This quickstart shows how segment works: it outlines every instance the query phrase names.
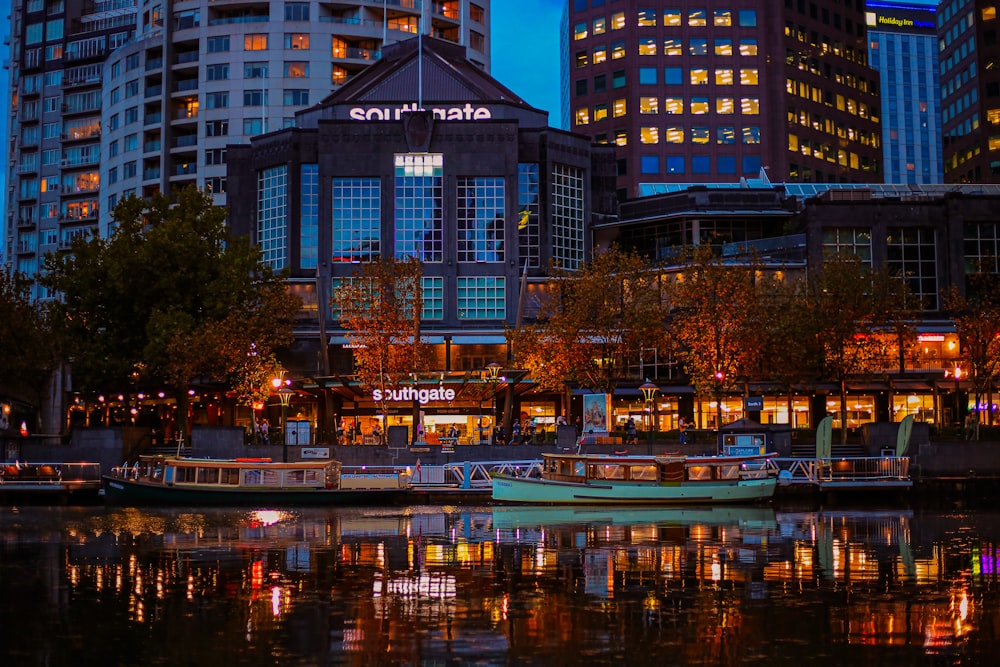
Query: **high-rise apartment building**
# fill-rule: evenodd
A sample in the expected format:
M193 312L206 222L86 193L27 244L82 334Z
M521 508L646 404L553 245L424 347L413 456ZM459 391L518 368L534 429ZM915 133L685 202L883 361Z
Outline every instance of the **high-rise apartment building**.
M249 137L293 125L295 113L318 102L379 59L382 46L423 32L463 46L471 61L488 72L490 65L489 0L452 0L322 1L251 0L236 3L207 0L110 0L106 2L17 0L12 90L15 125L10 148L13 168L6 240L15 267L30 276L38 272L40 257L98 226L106 235L115 203L131 193L141 196L190 184L213 191L217 204L226 205L226 145L247 142Z
M864 0L809 1L805 0L709 0L698 5L651 3L634 0L570 0L568 27L570 75L570 129L617 146L619 196L635 196L641 182L730 182L743 176L756 177L763 168L772 180L815 182L881 182L882 170L878 74L868 66Z
M939 184L944 182L941 150L940 93L938 70L938 50L934 7L893 0L881 0L867 3L866 19L869 38L869 63L880 73L881 111L884 176L887 183Z
M1000 49L997 14L999 3L994 0L945 0L938 5L937 20L941 97L941 118L943 141L944 181L951 183L1000 182Z

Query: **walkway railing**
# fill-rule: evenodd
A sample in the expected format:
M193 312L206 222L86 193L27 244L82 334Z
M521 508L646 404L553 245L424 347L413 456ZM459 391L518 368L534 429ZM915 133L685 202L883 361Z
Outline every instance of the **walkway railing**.
M773 460L782 472L778 482L784 485L805 484L826 488L838 486L867 486L871 487L890 486L910 486L912 482L909 476L909 457L882 457L789 458L777 458Z

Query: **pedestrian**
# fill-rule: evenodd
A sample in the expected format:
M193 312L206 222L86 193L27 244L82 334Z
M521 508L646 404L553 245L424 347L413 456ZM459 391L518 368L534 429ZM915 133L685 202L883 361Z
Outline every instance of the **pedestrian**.
M262 444L270 444L269 437L269 421L265 418L261 421L260 428L260 432L261 436Z
M680 444L686 444L687 440L687 436L686 431L687 427L687 423L684 417L680 416L678 424L679 434L679 440Z
M625 426L626 438L626 444L633 445L637 444L637 431L634 419L630 416L627 421Z
M519 420L513 421L511 439L512 444L521 444L521 425Z

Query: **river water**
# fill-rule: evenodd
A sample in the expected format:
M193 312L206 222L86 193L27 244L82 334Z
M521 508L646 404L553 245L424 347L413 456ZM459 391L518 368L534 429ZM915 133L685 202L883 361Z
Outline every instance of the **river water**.
M280 510L22 506L0 508L0 666L8 666L283 665L764 665L994 665L1000 663L1000 544L1000 514L992 509L786 510L766 508L591 509L483 507L356 508Z

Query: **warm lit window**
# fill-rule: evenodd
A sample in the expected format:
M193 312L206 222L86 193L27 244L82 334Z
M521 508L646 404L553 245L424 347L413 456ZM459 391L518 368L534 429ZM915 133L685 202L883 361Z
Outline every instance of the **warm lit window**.
M605 45L595 46L593 52L593 64L599 64L605 62L607 59L607 50Z
M757 39L741 39L739 43L739 48L741 56L754 56L758 55Z
M734 98L727 98L724 97L720 98L716 98L716 114L723 115L733 114L735 110L735 105Z
M611 15L611 30L619 30L625 27L625 12L619 12Z
M592 31L593 35L605 34L606 30L606 20L604 17L600 17L593 20L593 29Z
M984 7L981 11L983 21L988 21L996 19L996 7L992 5Z
M685 140L685 132L683 127L667 127L665 130L665 142L673 144L683 144Z
M624 98L620 98L613 101L613 116L617 118L617 117L621 117L626 115L626 101Z
M638 99L640 104L639 111L640 114L658 114L658 98L653 96L643 96Z
M708 70L706 69L690 69L690 83L693 85L707 85L709 81Z
M575 124L578 126L585 125L589 124L589 109L584 107L576 110L575 117Z
M759 98L741 98L741 113L747 115L759 115Z
M673 56L679 56L683 54L683 43L681 39L677 38L667 38L664 42L664 55Z
M733 85L734 81L733 69L715 69L715 81L716 85Z
M714 12L714 26L732 26L732 11L728 9L716 9Z
M617 59L624 58L626 54L625 43L624 41L619 41L612 44L612 59Z
M691 142L697 144L708 144L710 140L710 131L708 127L691 127Z
M651 37L649 38L640 38L638 45L638 52L640 56L653 56L657 55L656 39Z
M664 110L665 114L675 115L684 114L684 99L682 98L669 97L665 99Z
M309 34L303 33L285 33L285 48L292 50L307 50L310 46L310 38Z
M614 141L615 145L620 146L627 146L627 131L623 129L618 129L614 131Z
M575 58L575 62L576 68L582 68L588 66L588 55L586 51L576 52Z
M657 12L653 9L639 9L637 17L638 26L643 27L656 27L657 23Z
M262 50L267 50L268 46L268 35L259 33L245 34L244 41L244 48L247 51Z
M703 27L707 25L707 12L703 9L693 9L688 11L688 26Z
M594 108L594 120L595 122L603 120L608 117L608 108L607 104L597 104Z
M729 56L733 55L733 47L731 39L714 39L714 51L715 55L725 56Z
M584 39L588 37L588 24L586 22L582 23L575 24L574 29L574 40L579 40Z
M285 62L284 67L284 76L287 78L303 78L308 77L308 62Z
M758 85L758 68L744 68L740 70L740 81L742 85Z
M690 113L693 115L701 115L709 113L709 103L708 98L702 97L691 98L690 107Z
M663 9L663 26L678 27L682 25L682 12L678 9Z
M798 139L797 135L793 134L788 134L788 150L791 152L797 152L799 148Z
M643 144L659 144L659 129L655 127L642 127L640 130L640 142Z

